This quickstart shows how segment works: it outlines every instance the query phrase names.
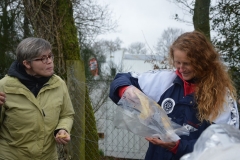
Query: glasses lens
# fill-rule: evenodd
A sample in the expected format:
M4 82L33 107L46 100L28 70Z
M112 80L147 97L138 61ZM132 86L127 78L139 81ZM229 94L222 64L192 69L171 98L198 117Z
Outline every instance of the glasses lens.
M44 56L42 57L42 61L45 65L48 61L48 59L49 59L53 61L54 60L54 56L51 54L52 55Z
M43 64L47 63L48 57L47 56L43 56L42 59L42 63L45 63Z
M54 59L54 55L52 53L50 56L49 54L49 58L53 61Z

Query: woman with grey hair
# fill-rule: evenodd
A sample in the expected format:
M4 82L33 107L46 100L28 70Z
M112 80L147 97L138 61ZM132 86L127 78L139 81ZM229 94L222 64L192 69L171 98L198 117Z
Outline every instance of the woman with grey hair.
M67 144L70 140L70 133L73 122L74 111L65 82L58 76L54 74L54 56L52 52L51 44L47 41L41 38L30 37L21 41L16 50L17 60L12 63L7 75L0 80L0 156L0 160L14 160L41 159L58 160L56 144Z

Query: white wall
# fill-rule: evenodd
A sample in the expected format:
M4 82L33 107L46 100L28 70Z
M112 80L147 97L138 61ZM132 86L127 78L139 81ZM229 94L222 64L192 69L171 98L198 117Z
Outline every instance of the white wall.
M145 72L151 70L153 70L153 64L144 62L143 60L134 60L124 59L123 62L124 70L127 70L129 72L136 72L140 73Z

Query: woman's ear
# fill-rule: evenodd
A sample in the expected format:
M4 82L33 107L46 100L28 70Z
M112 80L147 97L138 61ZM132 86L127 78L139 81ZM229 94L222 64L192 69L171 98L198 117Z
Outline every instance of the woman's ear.
M31 67L30 63L32 63L26 60L24 60L23 63L24 66L28 69L32 68Z

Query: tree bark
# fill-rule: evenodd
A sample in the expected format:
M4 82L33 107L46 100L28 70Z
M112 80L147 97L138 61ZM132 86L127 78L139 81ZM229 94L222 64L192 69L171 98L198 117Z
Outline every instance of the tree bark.
M199 31L203 33L204 33L209 40L211 39L210 32L209 14L210 6L210 0L195 0L195 5L194 9L193 22L195 30Z
M85 160L85 108L86 104L85 97L89 97L86 93L84 76L81 75L84 74L84 69L82 66L81 62L78 60L67 60L67 75L68 79L67 83L69 90L70 95L74 108L75 111L74 124L72 131L71 142L70 151L71 159L75 160Z

